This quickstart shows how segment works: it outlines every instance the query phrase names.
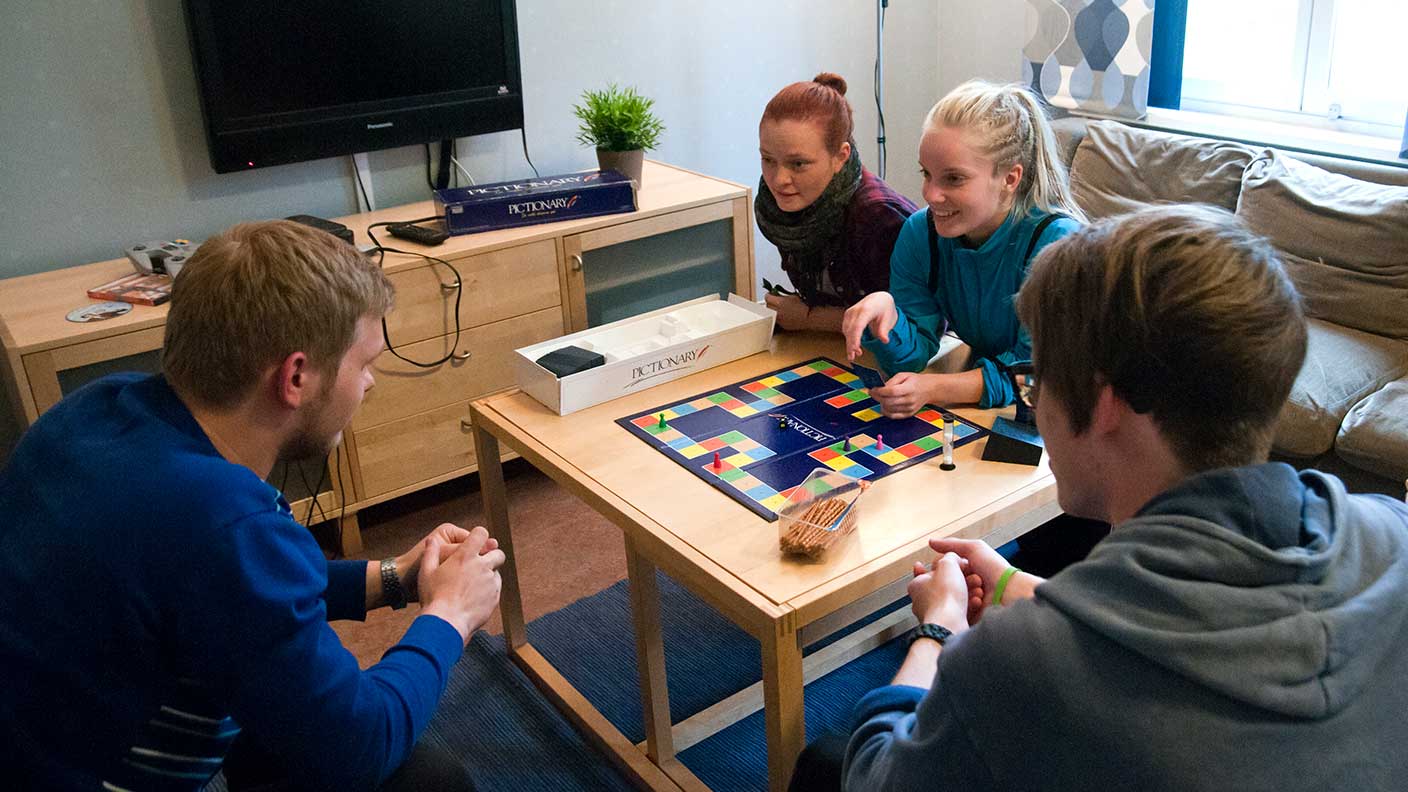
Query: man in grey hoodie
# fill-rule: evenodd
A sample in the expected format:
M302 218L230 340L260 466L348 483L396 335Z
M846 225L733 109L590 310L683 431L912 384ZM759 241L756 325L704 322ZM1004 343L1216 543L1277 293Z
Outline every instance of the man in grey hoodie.
M1049 247L1035 262L1015 305L1033 340L1037 414L1064 511L1115 525L1088 557L1046 581L1016 570L982 542L934 540L935 563L918 565L909 590L925 636L914 640L893 685L870 692L858 703L844 767L846 789L1061 790L1404 790L1408 783L1408 506L1383 496L1350 495L1336 478L1266 461L1276 419L1305 355L1303 307L1274 250L1225 212L1204 207L1158 207L1091 226Z

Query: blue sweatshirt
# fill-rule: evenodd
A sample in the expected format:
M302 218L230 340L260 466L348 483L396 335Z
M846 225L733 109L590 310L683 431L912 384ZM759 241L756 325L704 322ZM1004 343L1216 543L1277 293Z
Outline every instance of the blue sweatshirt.
M997 407L1013 403L1015 396L1010 382L1000 373L994 360L1006 364L1030 358L1030 336L1017 320L1012 300L1025 278L1031 262L1025 255L1036 227L1048 214L1036 212L1020 217L1012 214L979 248L967 248L961 239L938 238L937 289L930 290L929 210L925 207L909 217L901 230L890 259L890 289L899 315L888 344L883 344L866 330L861 341L888 373L922 371L938 350L940 339L947 325L973 350L970 365L983 371L983 393L979 407ZM1079 222L1062 216L1046 225L1031 255L1079 228Z
M242 728L285 757L302 788L368 789L387 777L405 758L429 720L463 647L457 630L439 618L422 615L375 667L363 672L328 624L328 618L365 618L365 561L327 562L310 533L294 520L282 495L248 469L223 459L163 377L125 374L108 377L80 389L45 414L22 438L0 480L0 677L0 765L21 788L164 790L198 790L220 768L227 747Z
M1408 531L1408 506L1379 495L1349 495L1337 478L1274 463L1212 471L1191 478L1151 501L1079 562L1036 588L1035 598L988 611L980 623L945 646L932 691L895 686L874 690L859 701L846 764L847 789L1058 790L1402 790L1408 771Z

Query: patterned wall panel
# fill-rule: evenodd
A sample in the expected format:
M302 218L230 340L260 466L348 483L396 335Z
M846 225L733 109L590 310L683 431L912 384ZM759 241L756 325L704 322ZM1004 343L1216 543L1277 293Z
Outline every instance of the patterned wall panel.
M1026 41L1023 51L1022 80L1055 106L1129 118L1142 118L1146 112L1155 0L1027 0Z

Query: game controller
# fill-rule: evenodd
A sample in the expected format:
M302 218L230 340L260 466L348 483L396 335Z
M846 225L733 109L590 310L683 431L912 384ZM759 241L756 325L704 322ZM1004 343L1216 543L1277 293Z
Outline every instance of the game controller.
M184 238L166 241L151 241L140 243L126 249L126 254L137 272L143 274L166 274L175 277L197 247Z

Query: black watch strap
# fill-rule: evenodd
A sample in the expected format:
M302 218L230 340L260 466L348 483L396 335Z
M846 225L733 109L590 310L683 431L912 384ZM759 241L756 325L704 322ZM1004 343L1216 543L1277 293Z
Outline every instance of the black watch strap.
M383 595L386 602L391 608L399 610L405 608L407 604L407 596L400 577L397 571L394 558L385 558L380 563L380 575L383 591Z
M940 625L932 623L922 623L914 628L909 638L909 644L912 645L914 641L923 638L928 638L934 640L942 646L953 634L950 630Z

